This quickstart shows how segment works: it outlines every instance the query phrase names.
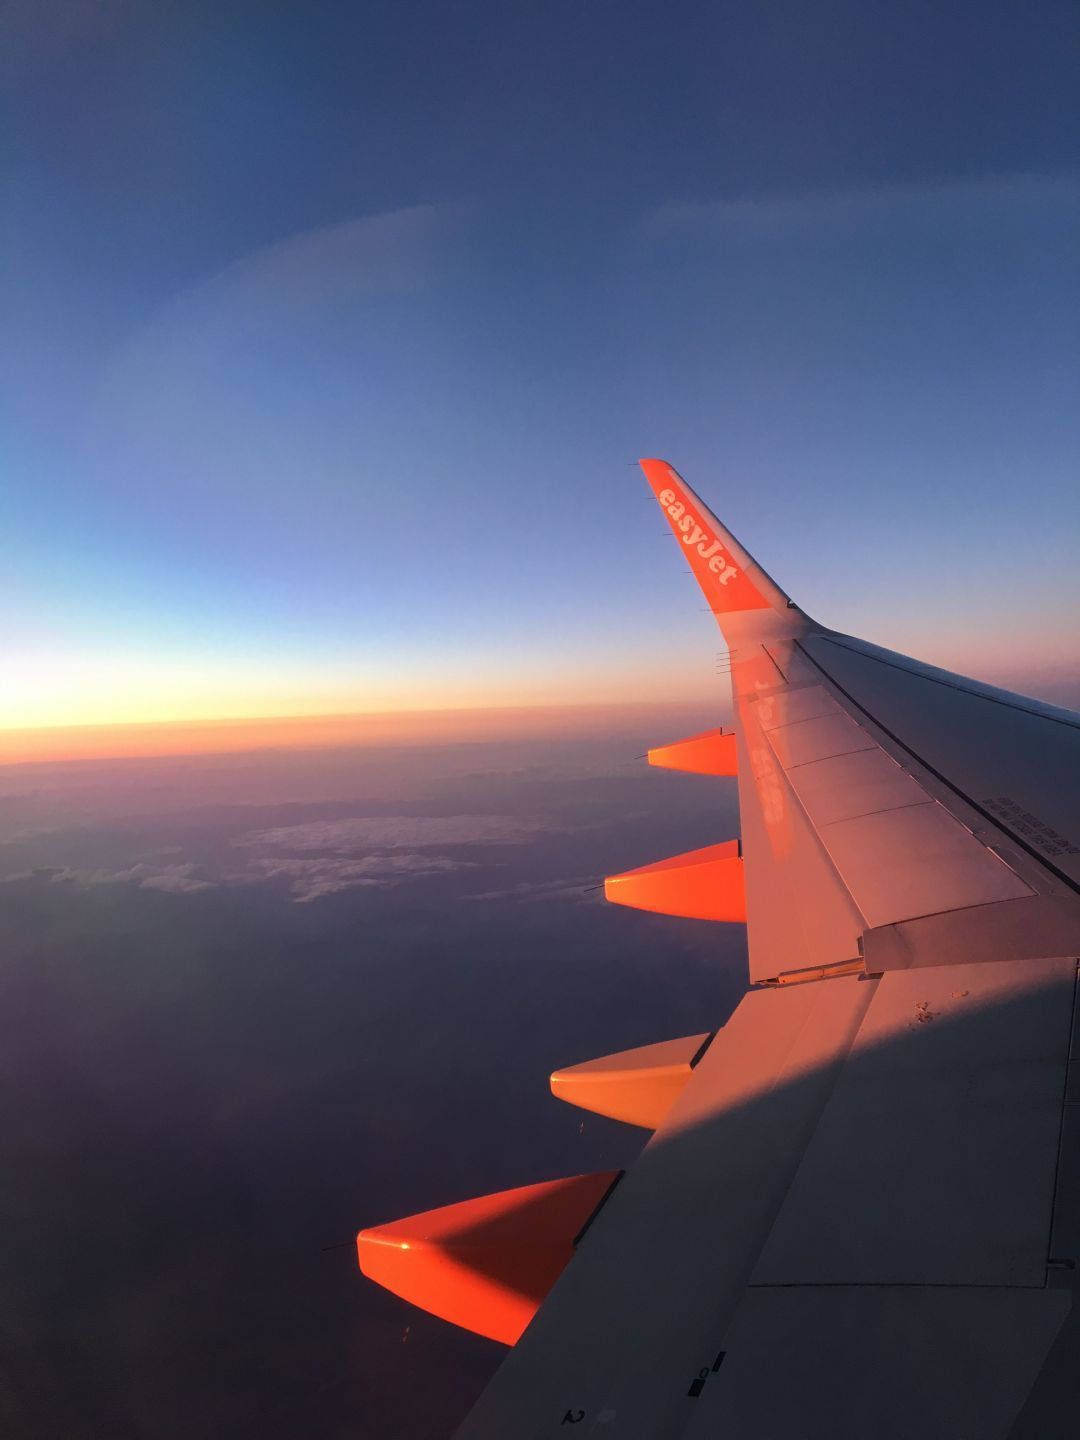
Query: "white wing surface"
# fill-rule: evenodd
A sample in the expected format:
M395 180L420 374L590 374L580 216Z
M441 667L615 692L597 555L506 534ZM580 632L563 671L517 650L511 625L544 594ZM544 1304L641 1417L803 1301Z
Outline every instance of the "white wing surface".
M1080 1431L1080 1308L1072 1305L1080 1260L1080 1061L1074 1005L1080 940L1080 717L943 672L820 627L789 600L665 461L642 461L644 472L723 631L732 659L736 738L717 732L654 752L655 763L738 775L742 845L716 845L608 880L608 898L654 910L746 920L751 988L720 1031L571 1067L552 1078L557 1095L655 1130L639 1159L614 1187L607 1177L581 1177L585 1201L603 1197L528 1307L529 1322L462 1429L458 1440L546 1440L569 1435L641 1440L778 1440L787 1437L1043 1440Z

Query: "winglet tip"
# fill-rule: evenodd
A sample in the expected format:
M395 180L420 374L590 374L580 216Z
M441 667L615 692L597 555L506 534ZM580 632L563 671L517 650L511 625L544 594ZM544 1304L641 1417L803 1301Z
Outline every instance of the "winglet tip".
M678 475L669 461L661 457L640 457L637 462L648 478L652 479L651 471L658 469L667 474Z
M688 562L714 614L723 627L724 618L729 612L771 610L787 616L795 609L786 595L709 509L670 462L657 458L646 458L639 461L648 483L663 511L676 538L681 541Z

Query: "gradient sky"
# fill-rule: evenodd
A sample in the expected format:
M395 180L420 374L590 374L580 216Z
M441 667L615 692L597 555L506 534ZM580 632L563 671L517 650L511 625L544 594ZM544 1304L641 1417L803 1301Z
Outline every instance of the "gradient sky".
M642 453L667 456L789 591L819 620L952 667L1075 705L1080 517L1080 95L1073 5L561 3L165 3L161 0L16 0L0 21L4 202L0 232L0 493L5 575L0 725L20 726L566 701L695 700L716 694L716 636L631 463Z

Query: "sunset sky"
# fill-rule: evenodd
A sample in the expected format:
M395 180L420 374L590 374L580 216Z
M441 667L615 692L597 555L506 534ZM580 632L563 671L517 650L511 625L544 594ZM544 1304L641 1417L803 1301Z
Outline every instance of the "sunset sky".
M190 1440L191 1436L444 1440L493 1374L503 1349L367 1283L357 1267L356 1232L474 1195L631 1165L648 1133L556 1102L547 1077L577 1061L722 1028L749 984L746 927L605 904L605 878L746 836L734 777L650 768L645 752L729 720L723 641L636 461L665 456L799 605L826 626L1080 710L1080 59L1074 0L814 0L2 0L0 22L0 1132L4 1137L3 1440ZM1009 781L973 796L1029 835L1070 846ZM836 1070L798 1080L794 1115L823 1102ZM780 951L841 923L794 916Z
M720 699L715 634L632 465L639 455L666 455L808 612L828 624L978 676L1076 706L1080 422L1075 385L1080 351L1080 184L1074 7L817 5L385 4L22 3L0 21L0 75L5 101L0 347L4 648L0 672L0 725L6 729L384 711Z

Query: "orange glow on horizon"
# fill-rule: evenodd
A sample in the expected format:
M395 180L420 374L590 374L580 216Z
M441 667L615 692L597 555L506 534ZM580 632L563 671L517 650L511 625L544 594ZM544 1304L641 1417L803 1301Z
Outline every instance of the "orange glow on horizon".
M646 712L660 727L679 725L691 711L702 715L702 706L691 707L684 703L519 706L395 711L343 714L0 729L0 765L87 760L222 754L273 749L322 749L523 740L548 736L603 734Z

